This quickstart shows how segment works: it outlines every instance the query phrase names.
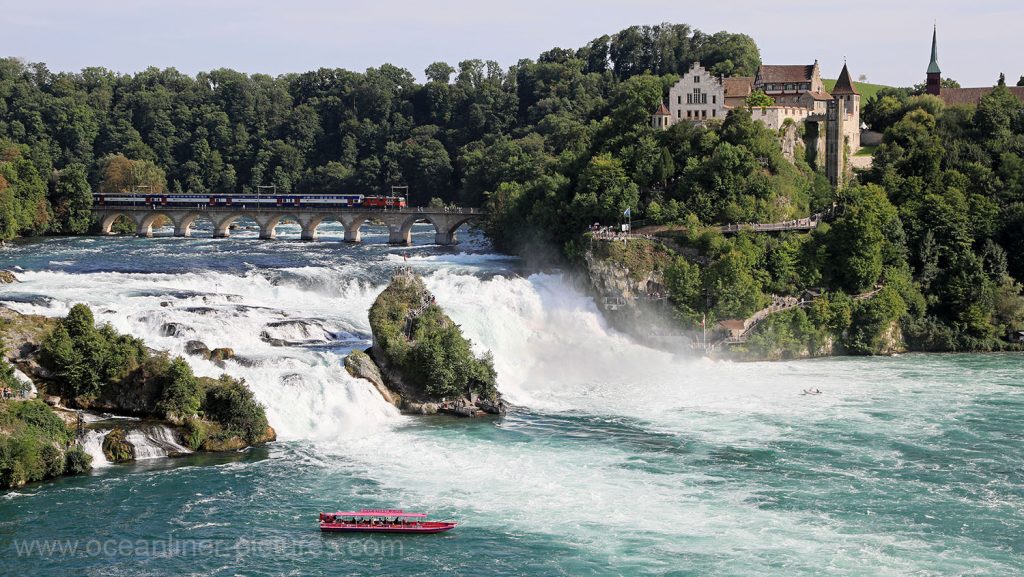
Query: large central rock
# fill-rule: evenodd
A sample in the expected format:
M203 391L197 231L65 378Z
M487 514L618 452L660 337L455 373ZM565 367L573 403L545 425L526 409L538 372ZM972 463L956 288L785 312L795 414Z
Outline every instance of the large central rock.
M370 309L369 317L373 338L373 345L366 354L356 351L346 359L346 368L355 376L369 380L379 389L384 398L406 412L422 414L445 413L463 416L504 413L505 407L496 388L496 375L490 353L478 358L473 354L471 342L463 336L461 330L440 308L420 277L406 270L394 275L390 284L378 297Z

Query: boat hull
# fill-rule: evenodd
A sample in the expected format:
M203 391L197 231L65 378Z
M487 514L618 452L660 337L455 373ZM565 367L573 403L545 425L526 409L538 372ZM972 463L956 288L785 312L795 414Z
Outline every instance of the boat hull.
M386 525L382 526L361 525L338 523L320 523L320 529L323 532L358 533L393 533L416 534L429 534L445 532L455 527L458 523L450 522L425 522L413 526L409 525L403 526Z

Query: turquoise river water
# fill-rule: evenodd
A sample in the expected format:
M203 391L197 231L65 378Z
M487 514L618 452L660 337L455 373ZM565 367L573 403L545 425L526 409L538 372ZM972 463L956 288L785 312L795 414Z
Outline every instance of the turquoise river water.
M322 243L297 242L298 230L281 225L283 240L263 242L244 229L230 239L57 238L0 247L0 268L17 268L21 283L0 288L0 303L26 313L62 315L76 302L88 302L100 320L180 355L189 339L232 349L241 357L224 368L191 357L196 373L214 376L224 370L246 379L263 403L280 441L240 453L147 459L131 465L99 464L92 474L32 485L0 496L0 575L350 575L581 576L1024 575L1024 359L1019 355L913 355L771 363L730 363L646 349L606 326L593 302L556 273L530 274L470 233L456 251L429 245L433 232L417 227L413 248L388 247L383 230L370 230L363 245L344 245L339 228L324 227ZM500 421L399 416L366 382L349 377L340 364L347 351L369 345L367 309L394 269L408 265L426 276L428 286L479 349L494 351L501 392L516 406ZM453 532L431 536L345 536L318 532L317 512L354 507L398 507L461 523ZM272 325L275 344L260 335ZM800 395L814 386L822 395Z

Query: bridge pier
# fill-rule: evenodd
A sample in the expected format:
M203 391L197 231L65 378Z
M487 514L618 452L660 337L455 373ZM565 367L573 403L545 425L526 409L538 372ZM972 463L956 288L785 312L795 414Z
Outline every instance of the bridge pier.
M435 244L445 246L457 244L457 240L456 235L454 231L446 232L435 232Z
M403 231L401 227L397 228L393 227L389 227L389 244L398 245L411 245L411 229L405 230Z

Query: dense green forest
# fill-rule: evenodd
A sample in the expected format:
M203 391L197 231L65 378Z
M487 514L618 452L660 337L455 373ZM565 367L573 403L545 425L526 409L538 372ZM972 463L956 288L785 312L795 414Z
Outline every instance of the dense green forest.
M491 61L465 60L455 67L439 61L425 69L426 83L418 83L411 72L389 64L360 73L335 68L273 77L221 69L189 76L172 69L149 69L130 76L95 67L76 73L50 72L45 65L0 59L0 238L31 234L82 232L90 226L87 211L90 191L144 183L148 191L243 192L271 184L279 191L376 193L401 183L409 186L413 204L426 204L432 197L478 206L499 181L528 181L557 160L567 169L605 148L623 154L631 178L644 187L656 177L646 165L654 140L631 143L625 127L644 123L665 85L697 59L720 74L752 74L760 62L758 49L750 37L726 33L707 35L684 25L634 27L592 41L578 50L556 48L505 69ZM108 169L117 154L133 174ZM501 167L484 161L486 153L505 153ZM117 185L103 182L113 172Z

